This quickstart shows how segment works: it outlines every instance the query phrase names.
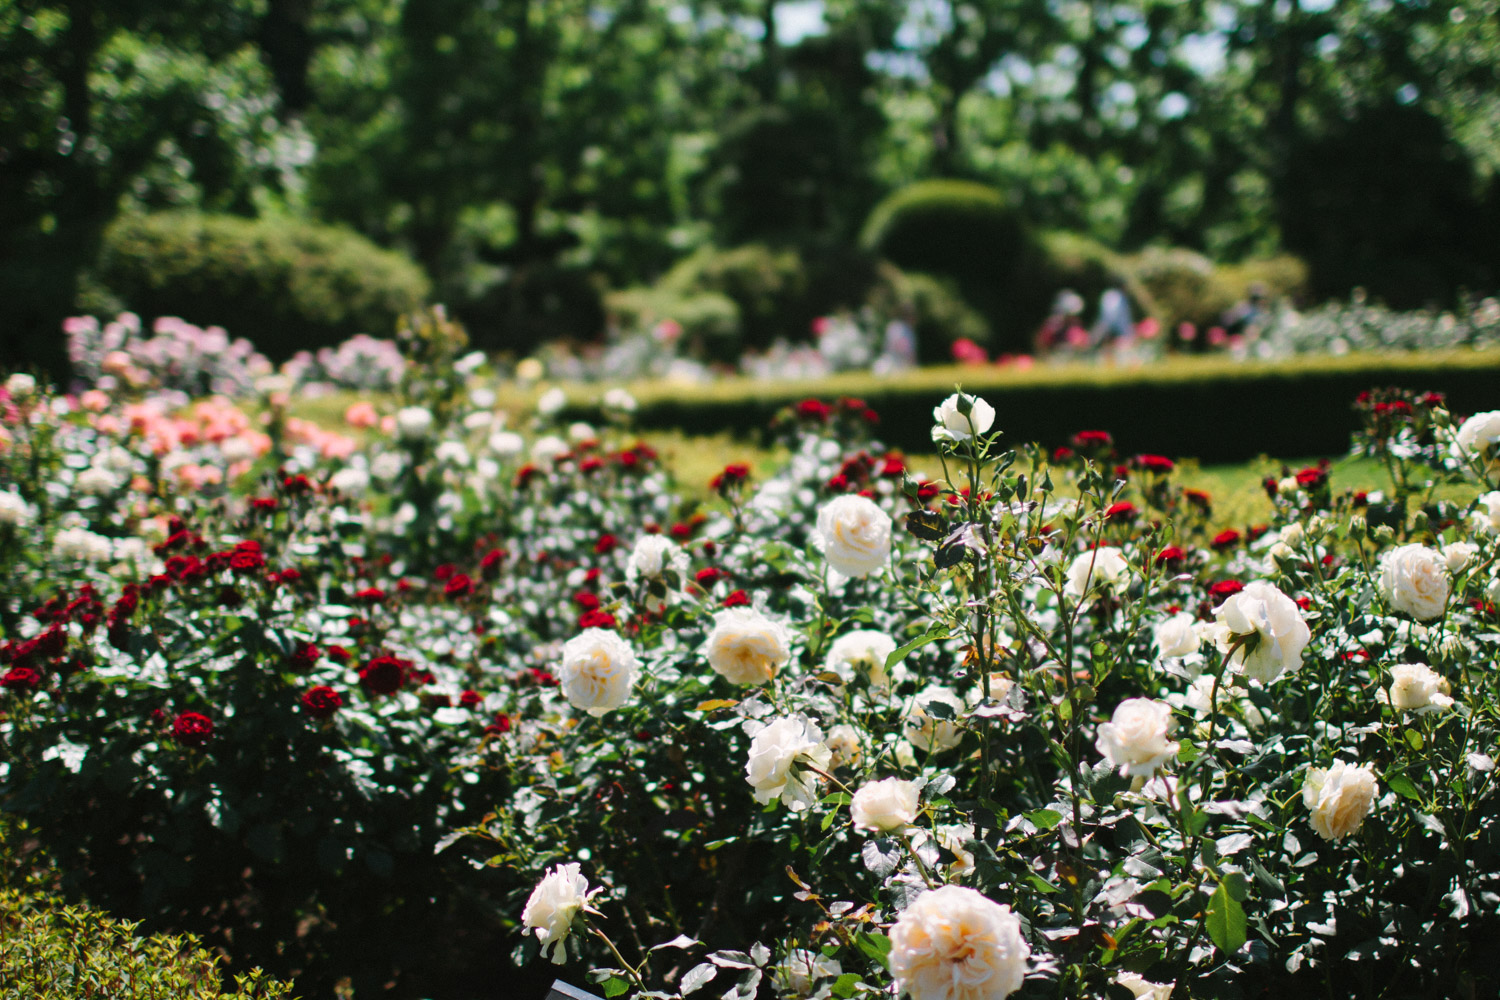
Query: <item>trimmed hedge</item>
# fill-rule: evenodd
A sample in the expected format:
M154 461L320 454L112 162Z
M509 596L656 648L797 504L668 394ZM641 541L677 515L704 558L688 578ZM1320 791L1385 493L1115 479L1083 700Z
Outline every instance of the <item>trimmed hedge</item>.
M1112 432L1121 454L1158 453L1212 464L1244 461L1262 454L1283 458L1343 454L1358 423L1351 404L1358 393L1375 386L1395 385L1446 392L1455 414L1500 408L1500 351L1453 351L1402 356L1357 354L1263 363L1237 361L1227 357L1176 358L1144 368L1120 369L1074 364L1025 370L951 367L923 369L892 380L854 373L819 380L775 383L729 380L698 388L645 384L631 388L638 400L637 425L648 429L689 428L694 434L755 433L780 409L803 398L861 397L881 415L880 436L891 446L915 452L931 452L932 408L960 382L965 390L982 395L997 409L997 425L1014 444L1035 441L1055 447L1083 428ZM578 416L591 416L592 407L579 405Z
M331 346L360 331L381 337L393 335L398 317L423 305L429 292L429 282L419 267L403 255L383 249L350 231L281 219L254 220L235 216L167 212L120 217L109 228L92 277L130 309L148 318L170 314L200 325L219 325L251 341L272 360L283 360L299 350Z

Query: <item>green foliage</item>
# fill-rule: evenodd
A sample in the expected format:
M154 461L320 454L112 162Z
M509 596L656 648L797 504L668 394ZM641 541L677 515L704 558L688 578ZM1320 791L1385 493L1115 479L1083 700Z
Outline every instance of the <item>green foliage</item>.
M914 316L920 362L940 363L952 357L951 348L954 342L964 338L982 344L988 340L990 331L984 317L966 302L951 282L931 275L905 272L884 261L879 272L879 282L871 292L870 301L876 312L884 316Z
M119 1000L290 1000L291 986L276 982L258 971L237 977L233 991L222 989L218 959L207 951L191 935L138 937L135 923L115 920L85 906L67 906L10 889L0 890L0 1000L69 1000L90 995Z
M1217 265L1202 254L1182 247L1150 247L1123 259L1123 263L1138 286L1145 290L1153 307L1153 314L1171 329L1183 321L1206 327L1218 323L1227 310L1247 297L1253 286L1261 286L1271 301L1286 299L1298 300L1305 294L1308 278L1308 265L1290 255L1248 260L1233 265Z
M773 248L763 244L749 244L727 250L705 247L676 264L658 283L661 289L682 299L705 293L717 294L733 302L738 312L743 345L764 348L777 337L801 333L816 314L809 311L804 261L795 250Z
M998 190L969 181L937 180L914 183L889 196L872 211L860 239L863 246L905 269L953 279L964 298L988 320L998 350L1024 350L1036 325L1045 317L1050 297L1035 279L1041 262L1040 248L1024 222Z
M174 212L123 216L108 229L96 270L97 280L133 310L146 316L175 315L202 325L217 324L247 338L273 359L283 359L298 350L332 345L355 333L390 334L398 316L423 304L429 285L421 270L400 254L380 249L352 232L282 219L252 220L238 217Z
M1126 259L1099 242L1079 233L1060 231L1050 231L1040 235L1045 254L1044 267L1048 285L1054 294L1064 289L1070 289L1082 296L1086 303L1095 304L1105 290L1116 287L1128 295L1135 316L1152 315L1156 310L1156 303L1150 291Z

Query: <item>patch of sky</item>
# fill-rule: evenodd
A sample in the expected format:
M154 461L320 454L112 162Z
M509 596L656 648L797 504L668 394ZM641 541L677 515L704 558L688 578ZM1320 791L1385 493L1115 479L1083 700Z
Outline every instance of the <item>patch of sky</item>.
M776 30L778 39L781 43L789 45L797 43L805 38L824 34L829 29L825 19L825 5L823 0L793 0L778 4L775 9Z

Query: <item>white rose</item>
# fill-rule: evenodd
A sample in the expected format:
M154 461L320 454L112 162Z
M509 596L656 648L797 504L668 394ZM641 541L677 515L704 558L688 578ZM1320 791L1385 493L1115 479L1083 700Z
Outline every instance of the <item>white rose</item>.
M960 874L973 870L975 866L974 856L966 847L976 839L974 826L967 824L938 825L935 830L937 842L956 856L949 870L956 874Z
M434 421L433 415L428 409L418 406L400 408L396 415L396 428L399 439L406 441L419 441L425 439L430 432Z
M370 483L370 477L364 470L354 467L345 467L338 470L329 480L329 486L343 496L354 498L360 497L368 490Z
M75 483L76 488L84 494L99 495L111 492L117 488L119 484L117 477L109 469L96 466L92 466L81 471L76 478Z
M597 431L589 424L582 421L571 424L568 430L569 440L576 444L580 444L597 440L598 436Z
M1489 468L1494 468L1500 460L1493 451L1496 444L1500 442L1500 411L1489 411L1471 416L1460 425L1455 436L1455 442L1461 458L1472 457L1487 461Z
M602 889L589 890L587 879L581 874L579 863L557 865L548 872L533 890L522 912L522 923L525 928L534 929L545 957L548 946L554 947L551 961L555 964L564 964L566 957L562 946L571 929L574 918L582 911L592 911L591 898Z
M854 793L850 806L851 818L856 829L885 833L903 830L915 821L918 809L920 788L916 782L892 777L866 783Z
M1160 984L1149 981L1136 973L1123 971L1117 974L1115 982L1129 990L1137 1000L1170 1000L1175 987L1175 983Z
M669 569L674 570L680 574L685 573L689 562L687 554L669 539L660 535L644 535L637 541L628 562L626 572L628 580L633 583L639 579L653 580L658 579Z
M1450 689L1447 681L1425 664L1400 664L1390 667L1391 681L1388 696L1383 689L1379 692L1382 701L1387 701L1397 711L1410 711L1422 714L1444 710L1452 707L1453 700L1448 693Z
M1478 506L1471 516L1471 523L1474 531L1486 534L1500 534L1500 491L1491 491L1480 496L1476 502Z
M1009 907L996 903L971 888L948 885L922 894L903 912L891 930L890 970L899 988L908 992L913 1000L998 1000L1021 988L1031 950L1021 935L1020 923Z
M897 647L895 640L885 633L874 630L856 630L838 637L831 646L825 660L825 668L847 682L852 680L856 674L864 674L872 688L885 689L890 686L891 678L886 669L886 659ZM902 664L897 664L897 672L901 672Z
M467 466L471 457L467 448L462 442L454 441L444 441L435 449L434 456L439 463L456 466Z
M628 644L614 632L605 629L589 628L563 645L562 660L557 677L561 688L569 703L598 717L628 701L639 672L639 662Z
M5 383L5 387L9 395L13 398L23 400L29 398L36 390L37 384L34 377L25 373L18 372L11 375Z
M1304 782L1303 801L1311 813L1310 821L1314 831L1327 840L1339 840L1356 831L1373 806L1377 793L1377 783L1371 765L1353 766L1339 759L1328 769L1310 769Z
M704 652L713 670L734 684L753 685L770 681L791 658L791 635L783 624L753 610L740 607L718 612L714 618L715 623L705 643Z
M957 442L966 440L975 435L982 435L989 431L994 421L995 413L993 407L981 398L967 394L954 394L946 399L934 409L933 414L936 425L931 433L934 442L951 441ZM967 416L960 411L960 398L971 408Z
M567 396L561 388L554 387L543 393L537 401L537 412L546 417L554 416L567 406Z
M1184 703L1196 713L1205 715L1212 713L1215 696L1216 677L1206 672L1193 680L1184 696Z
M531 450L531 457L534 462L545 465L570 452L570 447L564 440L554 435L546 435L534 441Z
M16 492L5 490L0 490L0 523L20 527L24 527L30 522L32 513L31 506Z
M878 505L868 498L856 495L843 495L830 501L819 511L815 539L832 569L848 577L862 577L878 571L890 561L892 520Z
M829 764L830 770L848 766L855 766L863 759L863 749L858 733L853 726L846 724L836 725L829 733L825 742L831 753Z
M818 800L817 775L807 765L826 771L832 753L823 742L823 734L817 725L802 716L790 716L777 719L753 732L745 775L753 789L756 801L765 805L778 797L794 812L806 809Z
M395 452L386 452L377 456L371 463L371 471L376 478L388 482L400 475L403 470L405 463L403 456Z
M1438 618L1445 610L1450 590L1445 561L1439 552L1419 544L1408 544L1389 551L1381 558L1379 586L1381 594L1393 611L1409 614L1419 622Z
M109 539L81 527L63 529L54 536L53 545L54 551L63 558L89 562L105 562L113 556L113 545Z
M1110 546L1102 546L1079 554L1068 567L1065 593L1075 598L1081 598L1088 590L1116 586L1129 573L1130 567L1120 550Z
M1099 725L1096 749L1126 777L1152 774L1177 753L1180 745L1168 739L1173 726L1171 709L1167 704L1147 698L1132 698L1119 703L1110 722Z
M957 720L965 711L964 703L958 694L947 688L939 686L929 686L916 696L905 721L905 736L917 749L929 752L941 752L957 746L962 739L963 731ZM950 718L939 719L927 710L935 703L941 703L951 707Z
M1154 630L1154 638L1160 657L1165 658L1184 657L1196 652L1200 645L1199 633L1195 627L1196 619L1192 614L1184 612L1172 616L1158 624Z
M602 405L605 410L621 414L635 413L638 405L636 399L625 389L617 387L606 391L602 399Z
M1472 543L1464 542L1454 542L1445 546L1441 550L1445 566L1450 574L1456 574L1462 571L1472 560L1478 550L1478 546Z
M1270 583L1254 580L1216 609L1216 643L1221 652L1235 651L1229 663L1249 677L1269 684L1286 671L1296 671L1301 665L1302 653L1310 638L1310 631L1297 604ZM1235 649L1236 640L1247 640Z
M511 458L520 454L524 449L524 440L520 434L512 431L498 431L488 437L488 448L497 456L501 458Z

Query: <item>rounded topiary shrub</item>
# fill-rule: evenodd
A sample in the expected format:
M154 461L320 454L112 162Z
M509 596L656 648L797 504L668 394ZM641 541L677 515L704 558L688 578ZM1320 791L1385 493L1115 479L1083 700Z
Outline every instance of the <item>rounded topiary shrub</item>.
M1235 291L1224 282L1210 259L1194 251L1178 247L1149 247L1126 259L1134 277L1146 288L1155 304L1158 318L1171 328L1184 321L1200 325L1212 325L1236 300Z
M250 340L273 360L282 360L299 350L333 345L356 333L390 336L400 315L420 307L427 298L430 284L421 269L405 255L383 249L347 230L281 219L254 220L236 216L173 212L122 216L107 229L93 279L132 310L145 316L173 315L200 325L218 325Z
M676 296L689 297L704 293L715 293L729 299L737 307L740 333L745 346L763 349L777 338L804 334L815 313L809 313L805 265L801 255L793 249L780 249L753 243L730 249L704 247L675 264L658 283L659 288Z
M1026 350L1036 326L1044 319L1051 299L1045 285L1037 280L1043 261L1037 241L1000 191L982 184L957 180L932 180L915 183L888 196L872 212L861 236L862 245L904 269L951 279L967 302L985 317L993 331L996 351Z

